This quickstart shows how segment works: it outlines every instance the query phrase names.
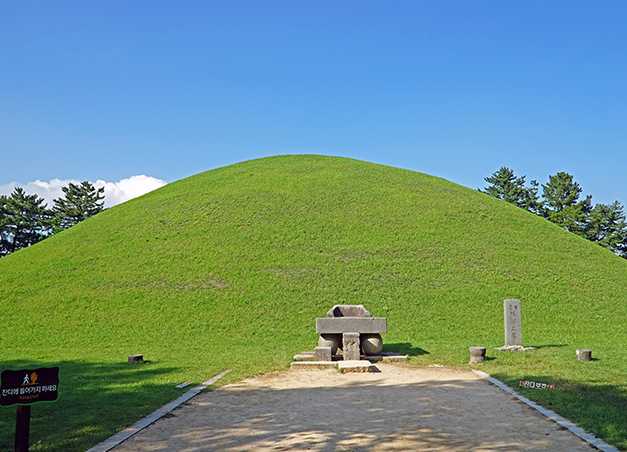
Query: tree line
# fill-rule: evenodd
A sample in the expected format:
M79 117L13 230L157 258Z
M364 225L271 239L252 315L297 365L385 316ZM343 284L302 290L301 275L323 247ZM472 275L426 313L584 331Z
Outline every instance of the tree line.
M512 169L502 166L498 171L483 179L490 184L483 190L479 190L492 196L518 206L561 226L565 229L602 246L622 257L627 259L627 223L622 204L617 201L611 204L600 204L592 205L592 196L588 195L584 199L580 199L582 189L572 176L566 172L559 172L555 175L550 176L547 185L541 185L533 179L527 187L525 177L516 177ZM541 186L542 196L538 195Z
M84 181L78 185L71 183L62 189L64 196L54 200L54 206L49 210L41 197L35 194L29 195L20 187L15 188L11 195L0 195L0 258L20 249L30 246L60 231L70 227L104 210L104 187L97 189L90 182Z

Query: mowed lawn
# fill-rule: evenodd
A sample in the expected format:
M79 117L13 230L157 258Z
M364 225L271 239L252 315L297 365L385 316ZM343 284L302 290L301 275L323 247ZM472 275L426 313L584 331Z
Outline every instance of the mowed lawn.
M56 402L32 406L31 450L83 451L185 392L173 386L185 381L199 383L227 369L233 370L219 384L290 366L292 355L316 346L315 320L336 304L364 304L375 316L388 317L388 333L383 337L386 349L410 354L412 365L436 364L478 368L514 386L521 379L558 384L552 391L522 390L527 395L623 450L627 448L626 384L627 262L595 244L578 237L541 218L479 192L421 173L343 158L303 155L272 157L240 163L187 178L106 211L36 245L0 259L0 368L60 365L60 399ZM503 299L521 299L523 345L538 347L530 352L500 352L493 349L503 344ZM0 451L13 450L14 407L0 407ZM468 346L487 346L489 360L481 364L468 365ZM594 361L585 364L574 359L576 348L592 348ZM143 353L145 364L127 364L128 354Z

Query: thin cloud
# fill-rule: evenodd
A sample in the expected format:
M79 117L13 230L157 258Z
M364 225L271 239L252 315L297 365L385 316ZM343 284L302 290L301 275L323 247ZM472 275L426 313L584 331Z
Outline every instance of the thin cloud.
M138 175L116 182L108 182L101 180L92 182L96 188L105 187L104 195L105 207L111 207L147 193L166 185L165 181L156 178L143 175ZM0 195L10 195L16 187L22 187L27 194L35 194L44 199L49 208L53 206L53 200L57 198L63 197L62 188L70 184L80 184L80 180L66 180L54 179L48 182L38 180L24 184L20 184L16 182L11 182L0 186Z

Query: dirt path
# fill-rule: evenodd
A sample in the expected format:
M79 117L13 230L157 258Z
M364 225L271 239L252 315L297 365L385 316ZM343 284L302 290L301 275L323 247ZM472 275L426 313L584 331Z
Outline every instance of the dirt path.
M567 451L572 452L593 450L588 444L531 408L471 372L445 368L424 368L393 364L377 364L380 373L339 373L334 370L310 370L277 372L249 379L201 394L188 403L116 447L113 451L346 451Z

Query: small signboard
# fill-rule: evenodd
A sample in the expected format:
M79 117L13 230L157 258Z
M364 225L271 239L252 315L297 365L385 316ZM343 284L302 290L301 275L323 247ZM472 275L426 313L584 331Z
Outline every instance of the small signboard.
M518 380L518 386L521 387L533 388L538 389L555 389L556 387L555 383L551 384L522 380Z
M58 398L59 374L59 367L40 367L42 368L22 369L15 370L9 369L2 370L0 374L0 406L21 405L28 405L39 402L55 402Z

